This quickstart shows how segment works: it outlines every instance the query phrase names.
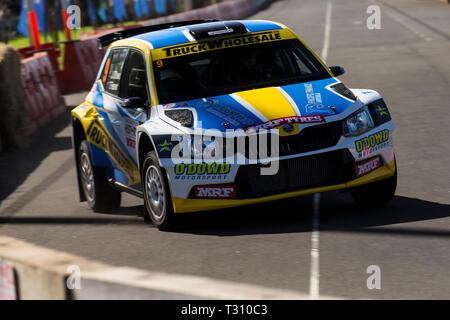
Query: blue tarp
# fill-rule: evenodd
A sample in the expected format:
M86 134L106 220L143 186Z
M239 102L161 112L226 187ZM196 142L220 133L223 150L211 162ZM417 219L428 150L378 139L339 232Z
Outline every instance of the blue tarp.
M128 19L126 10L125 5L123 0L114 0L114 16L117 20L122 21L126 20Z
M91 23L92 25L94 24L96 19L96 15L95 10L93 5L92 0L87 0L88 10L90 18Z
M40 32L46 32L45 15L45 7L44 0L33 0L33 8L36 14L38 22ZM18 24L17 29L22 35L28 36L28 9L27 0L22 0L22 6L19 23Z
M157 14L162 15L167 14L166 1L164 0L154 0L155 2L155 10Z

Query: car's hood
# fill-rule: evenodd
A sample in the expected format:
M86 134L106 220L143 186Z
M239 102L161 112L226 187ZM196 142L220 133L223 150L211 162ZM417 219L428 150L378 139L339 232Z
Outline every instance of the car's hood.
M268 129L285 124L284 118L293 119L294 123L307 123L324 122L329 117L338 115L352 106L355 102L333 91L330 86L339 82L334 77L305 83L295 84L278 87L272 87L239 92L232 94L163 105L164 110L184 109L188 108L194 113L195 121L195 126L205 129L216 129L220 130L249 128L276 120L272 126L266 127Z

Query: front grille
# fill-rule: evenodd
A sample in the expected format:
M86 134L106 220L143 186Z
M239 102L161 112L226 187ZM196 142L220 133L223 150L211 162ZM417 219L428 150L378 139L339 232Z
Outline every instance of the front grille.
M285 192L342 183L353 179L354 173L355 160L348 150L336 150L338 151L329 152L305 157L283 160L279 162L279 172L275 175L261 175L262 164L241 166L238 171L235 181L239 198L255 198Z
M340 121L308 127L302 130L299 134L290 136L279 136L279 145L278 156L284 156L292 155L319 150L332 147L337 144L343 133L342 121ZM250 148L250 139L247 135L245 139L245 157L249 159L265 158L265 155L259 158L259 150L255 147L260 145L259 140L254 140L253 145L254 149ZM268 156L274 156L270 154L271 148L271 141L270 137L267 137L267 146ZM235 146L239 145L238 144L237 140L235 140ZM239 152L236 147L234 151Z
M338 142L343 132L342 121L334 122L305 128L297 135L292 136L280 137L280 156L290 155L314 151L335 146Z

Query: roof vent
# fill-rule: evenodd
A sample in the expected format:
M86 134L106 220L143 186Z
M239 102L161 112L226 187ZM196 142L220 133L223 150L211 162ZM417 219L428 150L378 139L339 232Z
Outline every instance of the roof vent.
M188 27L190 33L196 40L200 40L217 37L223 36L240 34L244 34L248 32L247 28L240 22L213 22L211 23L207 23L200 25L194 25Z

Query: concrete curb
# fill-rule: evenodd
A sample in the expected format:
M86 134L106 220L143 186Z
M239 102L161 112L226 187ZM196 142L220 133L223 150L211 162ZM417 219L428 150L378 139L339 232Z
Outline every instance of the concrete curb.
M86 300L123 299L227 299L239 300L310 300L310 295L298 291L278 289L248 284L243 284L203 277L155 272L126 267L116 267L86 259L75 255L46 248L8 237L0 237L0 260L12 265L17 279L16 285L19 298L27 300L32 299L48 299L63 300L67 299ZM69 275L67 271L69 266L77 266L81 272L81 288L72 290L67 289L67 283ZM337 299L339 298L322 296L321 299ZM0 286L2 282L0 278Z

